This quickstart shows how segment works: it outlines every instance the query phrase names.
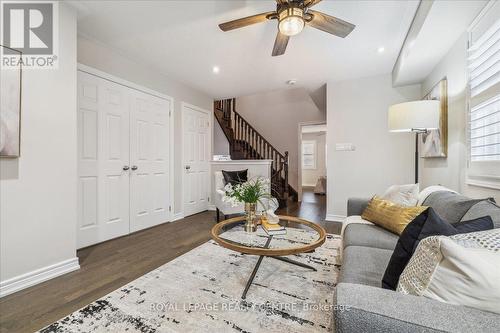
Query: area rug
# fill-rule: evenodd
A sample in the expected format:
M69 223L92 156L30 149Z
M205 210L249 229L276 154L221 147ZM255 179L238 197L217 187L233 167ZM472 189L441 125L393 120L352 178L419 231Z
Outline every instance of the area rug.
M246 299L242 301L241 294L259 257L241 254L224 248L211 240L168 263L150 272L81 309L41 330L43 332L239 332L331 332L333 328L333 296L339 270L337 256L340 245L340 236L328 234L325 243L313 252L288 257L317 268L317 272L270 258L264 258ZM300 229L287 228L289 241L280 236L274 236L270 246L295 246L299 243L308 243L318 236L314 233ZM249 240L243 238L243 242L264 242L268 237L260 230ZM225 238L235 240L235 228L223 234Z

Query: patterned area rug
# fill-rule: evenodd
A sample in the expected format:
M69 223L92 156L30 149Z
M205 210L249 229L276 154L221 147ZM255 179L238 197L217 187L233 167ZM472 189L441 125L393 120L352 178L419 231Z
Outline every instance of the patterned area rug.
M340 236L328 234L325 243L311 253L295 255L290 258L315 267L316 272L270 258L264 258L246 299L242 300L241 295L258 258L257 256L245 255L223 248L213 241L208 242L166 264L45 328L40 332L251 332L333 332L333 296L339 270L337 256L340 245ZM287 228L288 236L291 240L290 244L281 236L274 236L271 247L310 242L316 234L300 229ZM230 230L223 235L234 240ZM262 231L255 236L266 240Z

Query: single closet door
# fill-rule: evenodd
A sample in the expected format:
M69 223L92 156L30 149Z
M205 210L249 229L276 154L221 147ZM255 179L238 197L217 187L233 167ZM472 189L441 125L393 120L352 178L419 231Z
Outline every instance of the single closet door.
M134 90L131 93L130 132L130 231L132 232L160 224L169 221L170 214L169 210L170 204L169 163L170 159L169 152L170 139L169 122L170 103L166 100Z
M129 93L128 88L80 71L78 75L78 202L78 244L79 248L124 235L129 233L129 173L128 169L129 161Z
M208 209L208 200L210 184L209 172L210 168L210 162L211 144L210 135L211 131L210 120L210 114L206 111L186 105L182 107L183 121L182 125L183 131L183 161L184 165L183 188L183 209L185 217L191 215L204 211Z

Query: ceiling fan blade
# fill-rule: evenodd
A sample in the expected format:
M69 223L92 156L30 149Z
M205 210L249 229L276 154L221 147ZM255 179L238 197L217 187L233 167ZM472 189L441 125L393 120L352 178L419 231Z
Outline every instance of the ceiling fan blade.
M268 12L242 18L219 24L220 29L224 31L227 31L244 27L250 25L266 21L267 20L269 15L275 14L275 11L270 11L272 12Z
M288 0L276 0L277 4L281 5L289 3L288 2Z
M282 55L284 54L289 40L289 36L283 34L278 31L275 41L273 49L272 56L277 56Z
M332 16L316 11L312 10L308 10L307 13L312 15L312 20L306 23L315 28L343 38L350 34L355 27L355 25Z
M306 7L310 7L314 6L322 1L323 0L304 0L304 6Z

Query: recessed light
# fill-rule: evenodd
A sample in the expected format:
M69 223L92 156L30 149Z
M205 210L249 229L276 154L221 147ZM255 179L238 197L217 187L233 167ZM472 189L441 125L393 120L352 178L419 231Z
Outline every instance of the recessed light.
M212 70L214 74L218 74L220 72L220 68L217 66L213 66Z
M378 53L383 53L385 50L385 48L383 47L379 47L377 50Z
M297 83L297 79L291 79L285 82L287 83L285 84L290 85L295 85Z

